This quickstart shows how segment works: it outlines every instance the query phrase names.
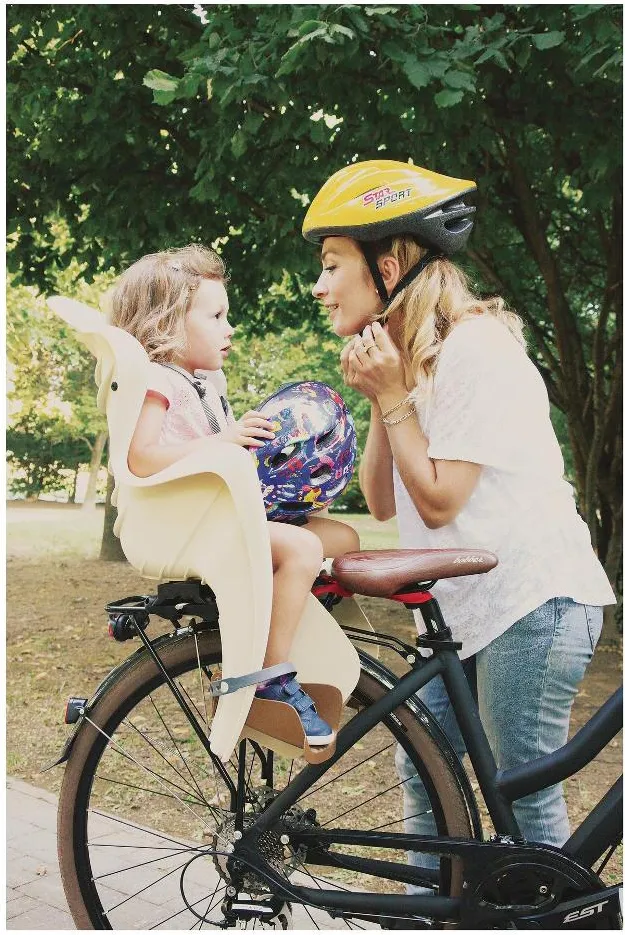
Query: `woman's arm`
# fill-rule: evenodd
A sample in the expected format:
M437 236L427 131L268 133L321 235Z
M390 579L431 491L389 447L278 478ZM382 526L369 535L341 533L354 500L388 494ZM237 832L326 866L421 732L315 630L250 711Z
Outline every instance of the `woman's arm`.
M422 431L416 414L394 425L381 426L386 430L390 449L405 487L422 519L428 528L434 529L439 528L453 521L469 499L479 479L482 466L473 462L430 459L427 454L428 442ZM382 411L386 411L399 403L405 397L405 393L387 392L377 397ZM398 415L394 414L389 418L396 419ZM402 409L399 414L403 414L408 410Z
M375 321L372 326L365 328L361 339L355 339L344 349L341 360L346 383L376 401L379 412L375 414L372 405L372 424L377 417L379 424L371 427L368 439L378 440L375 451L386 451L386 458L365 460L366 469L363 478L371 497L375 499L374 489L380 479L383 502L388 488L388 465L394 460L403 482L420 516L429 528L438 528L452 522L469 499L480 477L481 465L463 461L432 460L427 456L428 442L421 429L416 413L393 424L384 425L381 421L381 413L388 412L407 399L404 364L398 351L387 332ZM409 401L405 407L397 408L390 416L391 422L402 418L409 410ZM382 432L386 437L386 449L380 438Z
M393 454L385 428L380 421L381 411L377 402L372 400L370 427L359 470L359 482L369 510L375 520L384 521L396 515L393 479Z

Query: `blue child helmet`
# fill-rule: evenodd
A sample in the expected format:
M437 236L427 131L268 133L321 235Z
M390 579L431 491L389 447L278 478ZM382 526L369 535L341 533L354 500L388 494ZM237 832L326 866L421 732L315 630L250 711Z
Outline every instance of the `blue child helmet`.
M276 437L252 452L255 456L268 520L301 524L307 515L329 506L346 487L353 473L356 453L356 436L353 420L341 396L327 384L315 380L283 385L256 408L273 423Z

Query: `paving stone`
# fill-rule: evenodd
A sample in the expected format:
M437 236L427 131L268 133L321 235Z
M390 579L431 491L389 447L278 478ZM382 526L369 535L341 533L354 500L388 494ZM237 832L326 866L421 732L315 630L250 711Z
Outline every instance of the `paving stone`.
M43 872L57 871L58 868L56 863L46 862L20 853L17 857L7 860L6 882L9 887L13 888L22 886L40 878Z
M103 906L110 909L113 928L145 929L160 923L168 930L188 930L199 923L197 917L181 905L178 873L160 879L169 869L184 861L185 854L175 854L176 848L198 848L199 843L175 839L174 835L164 837L131 822L121 822L106 814L92 813L89 822L90 840L99 846L92 849L92 864L95 876L118 870L121 856L128 872L112 875L98 885ZM7 783L8 841L7 852L7 930L71 930L75 928L62 890L56 847L56 796L11 778ZM216 887L218 893L210 910L210 921L217 924L222 918L220 903L224 891L210 858L200 856L189 865L185 880L185 895L201 914L206 913ZM301 932L319 928L331 930L349 928L342 920L331 920L319 910L296 907L293 916L293 927ZM309 879L296 873L292 882L308 885ZM126 902L127 897L153 882L153 886ZM370 923L360 922L362 928L372 927Z
M46 790L35 787L26 783L21 780L10 777L7 780L7 789L25 794L31 798L35 798L56 806L58 798L55 794Z
M11 797L11 813L15 815L24 815L29 823L41 829L49 828L51 803L37 798L28 796L18 791L13 791ZM11 814L8 817L8 825L10 829L12 824ZM55 812L56 810L56 804L53 805Z
M47 905L53 906L66 912L68 908L59 872L38 877L31 882L22 885L18 888L23 894L35 899L39 900Z
M75 929L70 913L38 903L37 907L10 920L6 928L10 930L35 931L45 930L58 931L71 930Z
M15 842L22 838L32 837L38 831L42 830L22 817L17 817L15 814L11 815L7 807L7 834L6 838L7 842L11 842L12 846L18 848L21 846Z
M12 847L37 859L41 862L49 862L57 866L57 841L56 832L52 830L46 831L35 827L35 831L29 835L25 833L11 839L11 843Z
M26 912L30 911L38 906L37 901L18 892L17 898L7 901L6 917L8 921Z

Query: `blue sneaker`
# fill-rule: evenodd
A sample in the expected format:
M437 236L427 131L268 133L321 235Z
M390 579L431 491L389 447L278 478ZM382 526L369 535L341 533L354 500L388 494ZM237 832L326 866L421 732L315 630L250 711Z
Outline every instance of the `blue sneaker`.
M302 690L294 676L283 676L256 689L256 697L266 700L283 702L292 706L298 712L309 746L325 746L333 740L333 732L329 725L317 714L312 698Z

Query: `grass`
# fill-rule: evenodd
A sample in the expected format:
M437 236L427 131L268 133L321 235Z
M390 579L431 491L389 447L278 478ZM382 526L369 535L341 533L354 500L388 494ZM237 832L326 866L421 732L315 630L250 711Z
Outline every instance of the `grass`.
M10 557L21 557L33 559L50 555L51 551L60 556L95 559L99 553L104 517L103 509L83 510L79 507L60 505L55 503L30 505L19 501L10 501L7 510L7 552ZM340 514L335 517L353 526L358 531L363 549L397 548L399 543L396 519L382 523L365 514Z

